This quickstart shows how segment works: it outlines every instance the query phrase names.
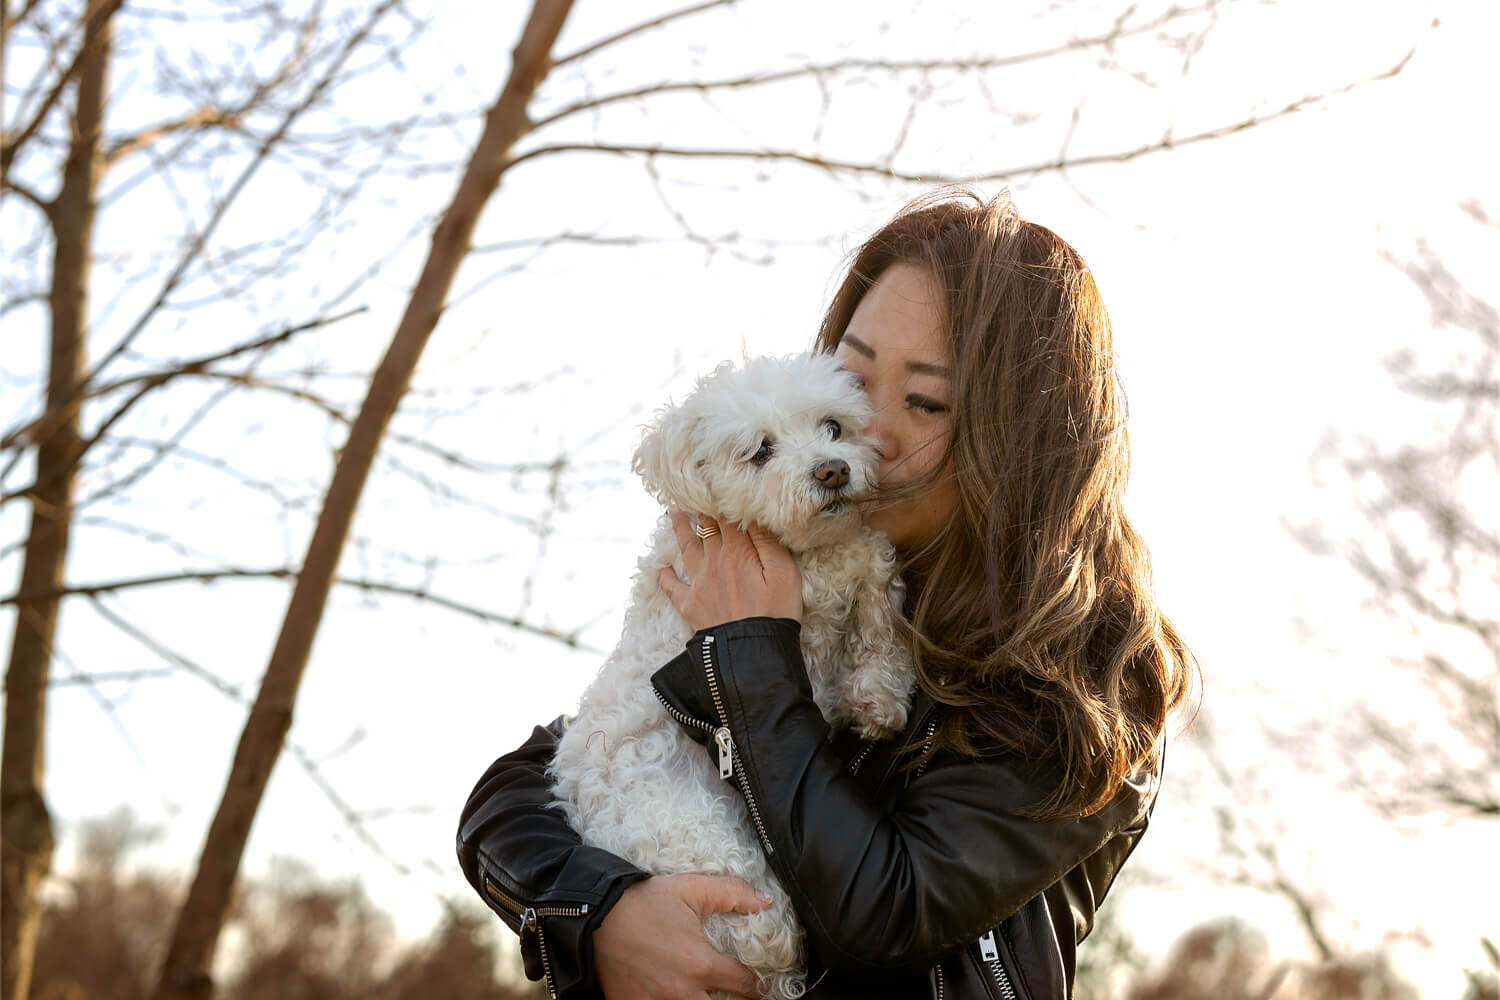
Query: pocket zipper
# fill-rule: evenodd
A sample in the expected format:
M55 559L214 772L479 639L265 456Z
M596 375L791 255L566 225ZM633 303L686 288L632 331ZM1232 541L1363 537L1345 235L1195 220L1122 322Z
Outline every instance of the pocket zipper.
M991 974L999 991L1002 1000L1017 1000L1017 995L1000 961L998 948L995 938L995 930L992 929L978 939L981 957Z
M588 903L534 907L525 904L507 893L486 873L483 880L486 895L500 907L520 921L520 934L528 930L536 934L547 989L550 997L556 1000L557 996L541 919L545 917L574 917L586 915L590 908Z

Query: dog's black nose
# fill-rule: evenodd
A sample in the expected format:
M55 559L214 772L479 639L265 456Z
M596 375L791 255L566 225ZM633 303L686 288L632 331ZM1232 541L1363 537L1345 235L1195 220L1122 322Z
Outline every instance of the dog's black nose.
M844 487L849 482L850 474L850 467L846 461L834 459L822 462L815 468L813 473L816 480L824 487L830 489L836 489Z

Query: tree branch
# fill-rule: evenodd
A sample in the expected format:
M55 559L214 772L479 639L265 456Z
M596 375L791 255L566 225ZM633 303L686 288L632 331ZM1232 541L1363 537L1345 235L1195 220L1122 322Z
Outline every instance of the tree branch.
M1417 52L1415 45L1394 65L1376 75L1317 94L1303 96L1272 112L1182 137L1173 137L1170 130L1159 140L1130 149L1090 155L1066 156L1025 166L959 176L940 172L911 172L897 170L886 164L836 160L794 150L685 148L662 145L595 143L558 143L536 147L513 157L508 167L557 153L585 152L687 158L793 162L838 173L880 177L904 182L928 184L1001 181L1101 164L1129 162L1138 158L1222 138L1266 124L1313 107L1356 88L1399 75Z
M400 874L409 877L413 874L410 866L398 861L389 854L369 830L363 818L337 791L323 774L317 762L307 750L297 742L288 740L288 750L306 774L324 795L348 827L365 846ZM203 681L237 705L248 708L249 701L241 690L207 669L167 647L152 636L109 608L95 595L90 597L96 611L122 631L177 668ZM142 670L121 673L124 679L138 679L172 672ZM86 675L91 679L111 679L108 674ZM448 905L443 897L438 895L439 902Z
M162 123L134 134L116 139L105 152L104 159L105 166L113 166L120 160L153 143L164 136L189 129L215 127L237 128L243 119L242 112L210 107L205 107L174 121Z
M180 283L192 262L196 260L236 200L292 127L321 98L337 77L348 60L367 40L377 24L401 0L386 0L373 10L357 30L350 34L323 75L297 104L285 113L274 131L259 143L253 155L215 206L206 223L190 242L152 301L119 340L77 385L72 396L58 409L73 406L104 369L125 351L146 328ZM42 415L45 422L54 419L51 413Z
M14 605L22 601L48 597L84 596L89 598L132 590L186 582L213 583L224 580L276 580L295 581L300 575L297 569L286 567L266 569L232 568L168 573L87 584L78 584L24 593L17 591L0 598L0 607ZM407 597L490 624L502 625L518 631L557 642L571 649L602 655L606 652L582 643L575 632L566 632L525 621L517 617L493 612L433 593L424 587L416 587L365 578L335 576L333 582L340 586L367 592Z
M709 1L668 13L649 21L641 23L606 37L566 56L552 60L549 70L555 70L570 63L575 62L628 38L679 19L717 7L732 5L736 0L707 0Z
M853 58L780 70L716 79L655 84L604 95L570 104L534 122L532 132L577 113L643 97L676 92L700 92L749 88L808 78L817 79L849 73L872 72L905 73L909 72L928 73L935 71L978 72L1009 68L1114 43L1124 38L1157 30L1179 18L1203 13L1218 5L1216 1L1191 7L1173 7L1154 20L1129 28L1117 23L1114 29L1104 34L1074 39L1056 46L1013 55L963 58L894 60Z
M8 139L0 144L0 188L10 186L8 177L10 167L18 153L33 136L59 99L65 88L80 72L89 54L90 46L99 44L104 35L99 29L108 22L123 4L123 0L94 0L92 7L86 14L83 35L85 42L81 44L72 61L43 100L31 120L14 139Z
M89 673L80 672L66 677L51 677L48 684L53 688L85 684L92 686L104 683L121 682L132 682L140 680L163 678L173 676L174 671L163 669L142 669L138 670L112 671Z
M5 183L5 190L13 191L25 200L30 202L51 222L54 217L54 202L45 200L28 186L7 179Z
M35 481L27 486L0 496L0 507L13 500L46 487L52 481L71 471L137 403L153 391L182 376L210 374L208 366L224 360L257 350L266 350L284 343L300 333L336 323L365 311L362 306L332 317L325 317L287 328L276 334L229 348L221 352L184 362L166 371L131 376L90 391L88 396L101 396L118 389L138 386L137 390L107 417L77 452L69 466L55 471L49 477ZM52 430L45 421L61 419L68 411L49 409L29 424L7 435L0 443L1 450L46 440ZM19 449L0 477L1 482L19 458Z

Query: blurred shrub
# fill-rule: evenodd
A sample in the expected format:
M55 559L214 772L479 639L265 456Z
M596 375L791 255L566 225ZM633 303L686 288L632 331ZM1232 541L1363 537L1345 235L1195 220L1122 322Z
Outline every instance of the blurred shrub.
M501 924L475 902L469 909L455 905L428 938L398 947L389 917L374 906L357 882L336 883L320 880L305 863L276 862L268 880L242 885L221 947L228 970L214 994L221 1000L428 1000L518 1000L545 995L539 984L506 984L499 973ZM126 810L81 825L79 869L69 878L55 880L43 904L31 1000L145 1000L150 996L183 891L181 880L154 873L126 873L122 862L131 849L154 838Z

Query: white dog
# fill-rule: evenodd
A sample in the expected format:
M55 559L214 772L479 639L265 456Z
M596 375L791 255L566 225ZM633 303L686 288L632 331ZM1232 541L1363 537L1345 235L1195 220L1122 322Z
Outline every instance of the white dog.
M905 726L913 684L911 657L894 632L893 613L902 596L889 540L863 525L856 501L872 487L878 456L861 433L870 416L869 403L853 378L828 355L749 360L741 369L725 364L700 381L690 398L661 412L635 455L634 467L659 501L728 521L763 524L789 548L801 569L804 608L801 646L816 703L830 724L852 725L868 738L887 737ZM665 515L659 523L650 552L640 560L620 641L589 688L558 746L552 768L557 798L574 829L590 844L609 850L654 874L699 873L738 875L773 898L770 908L753 915L712 915L703 922L709 941L756 972L763 994L788 999L805 992L803 935L786 893L776 884L742 795L705 752L670 716L649 682L650 675L682 651L691 631L658 586L658 569L669 564L686 579L674 533Z

